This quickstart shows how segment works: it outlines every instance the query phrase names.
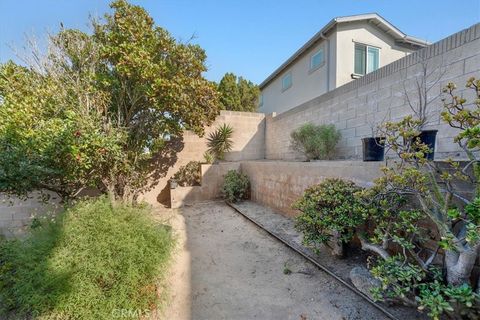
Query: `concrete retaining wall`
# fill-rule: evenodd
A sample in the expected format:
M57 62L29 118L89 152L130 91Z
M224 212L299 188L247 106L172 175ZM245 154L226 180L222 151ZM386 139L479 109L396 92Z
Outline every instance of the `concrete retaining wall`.
M229 111L222 111L213 124L207 128L204 137L199 137L191 132L185 132L183 140L172 146L173 153L160 155L158 162L151 176L151 187L139 198L155 206L159 204L169 206L170 204L170 190L168 185L168 181L178 170L182 166L191 161L204 161L203 155L207 149L207 136L219 126L225 123L233 127L234 132L232 136L233 144L233 148L226 156L226 161L236 161L258 159L263 159L265 156L265 115L260 113L237 112Z
M346 159L361 159L361 138L373 135L371 130L386 120L398 120L413 112L406 102L405 92L413 102L418 101L416 90L416 81L422 79L422 64L427 64L427 82L430 110L428 129L438 129L436 159L448 157L464 158L463 154L452 138L459 132L440 121L440 113L443 105L439 96L443 87L451 81L458 85L458 94L464 95L468 98L473 98L471 90L467 91L464 86L468 78L474 76L480 79L480 23L396 61L362 77L281 114L266 116L266 158L286 160L302 159L301 155L290 149L290 133L303 124L309 122L316 124L334 124L342 132L342 139L338 146L338 157Z
M212 165L205 164L201 165L202 179L201 186L181 187L179 186L174 189L170 189L171 201L171 208L177 208L181 207L184 205L199 201L212 200L221 198L221 194L224 176L229 170L233 170L240 171L240 162L224 162Z
M306 188L319 183L326 178L340 178L350 180L362 186L367 187L372 185L372 181L381 175L380 167L385 164L381 162L341 161L290 162L286 161L246 161L241 163L241 171L249 176L251 184L251 200L275 209L289 216L293 216L299 213L291 208L292 203L300 197Z

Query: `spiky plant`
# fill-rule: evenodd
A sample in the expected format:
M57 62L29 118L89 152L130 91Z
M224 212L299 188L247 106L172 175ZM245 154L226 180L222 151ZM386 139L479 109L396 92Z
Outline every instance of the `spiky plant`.
M214 131L210 133L207 139L208 152L212 155L218 160L223 160L227 152L231 151L233 144L231 137L233 133L233 128L229 125L223 124Z

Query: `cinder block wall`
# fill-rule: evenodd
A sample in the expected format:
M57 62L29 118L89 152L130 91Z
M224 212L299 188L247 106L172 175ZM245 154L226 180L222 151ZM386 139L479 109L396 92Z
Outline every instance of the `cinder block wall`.
M361 186L367 187L372 185L374 179L381 175L380 167L385 164L382 162L373 162L347 161L316 161L312 162L266 161L246 161L241 163L241 171L248 175L251 185L251 200L276 209L289 216L294 216L299 213L291 208L292 203L298 199L303 193L306 188L319 183L326 178L341 178L353 181Z
M170 190L168 185L168 181L178 170L182 166L191 161L204 161L203 155L207 149L207 138L210 133L216 130L217 127L225 123L230 125L234 131L232 136L233 144L232 151L226 155L226 161L237 161L257 159L264 159L265 155L265 115L260 113L236 112L232 111L222 111L212 125L206 129L204 137L199 137L195 134L191 132L185 132L183 140L177 148L174 154L168 155L163 155L159 162L157 167L158 173L153 172L151 178L151 187L139 199L154 205L170 205Z
M231 170L240 171L241 162L219 162L221 163L210 165L212 164L202 164L201 169L202 177L200 186L178 187L170 190L171 202L171 208L177 208L181 207L184 205L200 201L220 199L222 195L222 188L224 180L224 175Z
M8 238L10 237L23 235L27 229L31 226L32 220L36 217L40 217L58 212L62 207L60 203L60 197L52 192L44 192L50 196L48 202L43 202L41 196L40 192L32 192L28 194L27 199L9 196L0 193L0 234Z
M414 102L416 98L416 80L421 79L422 64L427 63L427 73L431 74L427 79L429 90L430 110L428 129L438 129L436 159L449 157L464 158L463 154L452 138L457 134L457 130L451 128L440 120L440 113L443 106L440 95L442 88L449 82L455 82L458 86L458 93L472 99L471 91L466 90L465 85L467 79L473 76L480 78L480 23L469 28L448 37L430 46L409 55L360 78L279 115L269 115L266 119L266 158L286 160L302 159L301 155L290 149L290 133L304 123L325 124L333 123L342 132L342 139L338 146L338 157L346 159L360 159L362 154L361 138L373 135L371 130L386 120L398 120L412 112L405 99L405 91Z

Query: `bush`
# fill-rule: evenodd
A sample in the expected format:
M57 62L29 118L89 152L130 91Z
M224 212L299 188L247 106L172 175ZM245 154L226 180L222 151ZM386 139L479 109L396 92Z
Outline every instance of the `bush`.
M335 255L343 256L343 244L351 240L357 226L361 224L363 220L362 216L364 212L365 208L357 199L354 194L362 189L352 182L339 179L327 179L321 183L308 188L304 193L302 197L293 204L293 208L300 210L302 212L296 219L296 228L303 233L303 243L317 250L319 245L323 244L331 247Z
M424 270L417 265L405 261L404 257L398 256L393 256L385 260L381 259L377 260L371 270L372 275L381 281L381 286L371 290L374 299L378 301L395 301L399 300L405 304L415 306L421 311L426 310L429 317L436 320L442 318L442 314L446 314L455 319L457 314L462 319L478 319L480 312L480 308L478 302L479 297L469 285L454 286L445 284L441 268L430 266L428 270Z
M223 188L223 195L226 200L230 202L234 203L248 198L249 194L250 184L247 175L238 172L234 170L230 170L225 176Z
M185 187L186 186L195 186L201 184L201 163L197 161L191 161L184 166L181 166L178 171L174 174L173 178L177 181L178 185Z
M307 160L332 159L334 155L335 147L341 137L340 132L336 129L334 125L316 125L309 123L307 123L291 133L291 142L293 149L303 153L307 158Z
M217 160L224 160L225 153L231 151L233 143L231 139L233 133L233 129L230 125L224 124L222 126L218 127L215 131L210 133L207 139L208 153L213 156Z
M164 276L173 245L171 233L166 227L155 223L146 208L117 205L113 208L104 197L96 200L79 202L53 221L44 221L32 231L31 235L26 239L5 241L0 244L0 316L5 319L10 312L19 318L66 319L111 319L116 309L130 310L146 314L160 302L157 292L158 281Z

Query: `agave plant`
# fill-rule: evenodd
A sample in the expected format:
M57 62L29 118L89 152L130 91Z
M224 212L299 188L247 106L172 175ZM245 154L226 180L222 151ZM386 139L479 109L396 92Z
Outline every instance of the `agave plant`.
M223 124L214 131L210 133L207 139L208 152L212 155L218 160L223 160L225 156L225 153L229 152L232 148L233 142L231 138L233 132L233 128L229 125Z

